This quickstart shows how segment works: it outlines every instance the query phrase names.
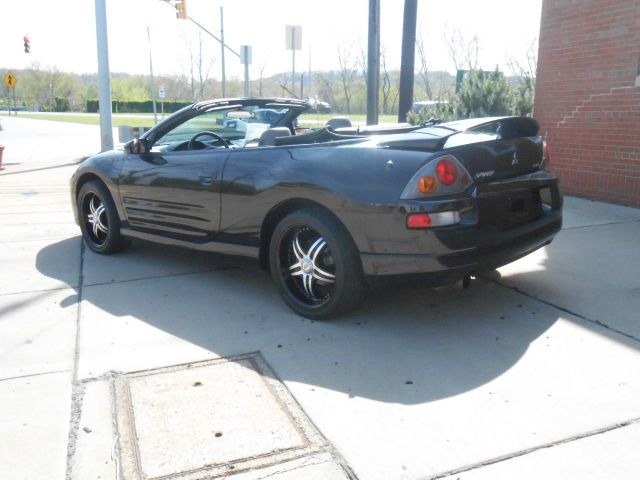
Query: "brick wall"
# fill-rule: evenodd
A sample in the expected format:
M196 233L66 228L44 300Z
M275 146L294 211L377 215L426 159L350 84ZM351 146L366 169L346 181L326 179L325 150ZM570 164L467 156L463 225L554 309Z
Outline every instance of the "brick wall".
M547 134L551 152L552 168L560 177L565 193L640 207L640 86L636 86L640 79L640 0L543 0L542 11L534 115L541 122L542 134Z

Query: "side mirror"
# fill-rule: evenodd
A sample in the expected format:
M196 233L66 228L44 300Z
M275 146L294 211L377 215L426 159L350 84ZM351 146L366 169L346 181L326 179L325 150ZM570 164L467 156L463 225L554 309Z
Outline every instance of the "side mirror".
M149 149L146 139L137 139L139 138L128 141L130 142L125 143L124 148L124 152L131 154L141 154L148 153Z

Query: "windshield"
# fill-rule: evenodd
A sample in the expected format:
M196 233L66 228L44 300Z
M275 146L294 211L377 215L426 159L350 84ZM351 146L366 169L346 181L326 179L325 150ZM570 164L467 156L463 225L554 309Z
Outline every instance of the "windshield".
M249 141L259 138L263 131L278 125L282 118L290 111L286 108L260 108L256 106L246 106L204 112L188 119L164 134L153 144L156 149L171 147L177 148L189 141L198 133L206 131L215 133L224 139L239 146ZM250 118L239 118L233 115L229 116L229 112L237 112L241 110L251 113Z

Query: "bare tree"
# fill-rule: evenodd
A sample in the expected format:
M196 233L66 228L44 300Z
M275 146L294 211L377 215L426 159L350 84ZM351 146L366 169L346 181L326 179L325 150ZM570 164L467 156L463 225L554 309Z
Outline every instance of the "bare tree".
M213 57L207 60L203 55L203 42L202 35L200 31L198 31L198 47L197 66L199 82L199 101L205 98L205 92L206 84L208 80L211 69L213 65Z
M537 39L533 39L526 53L524 59L520 59L512 55L507 60L507 64L517 82L516 86L512 112L513 114L521 116L532 115L534 103L535 80L537 69Z
M259 76L259 97L263 97L263 87L264 75L264 71L266 68L266 64L265 62L261 62L258 66Z
M317 74L313 82L320 87L317 88L317 94L320 98L325 99L333 106L336 107L335 86L335 76L334 72L328 72L325 74Z
M345 102L346 113L351 114L351 88L356 70L356 63L352 58L352 51L350 48L340 47L338 49L338 60L340 69L339 71Z
M182 36L185 45L188 57L187 68L190 87L192 100L202 100L205 96L205 92L211 69L215 61L214 56L208 57L203 50L203 39L200 30L198 33L198 43L195 49L190 39L183 31Z
M398 89L393 87L391 76L387 68L386 61L386 47L381 47L380 63L382 82L381 81L382 104L382 109L381 107L382 114L391 114L395 112L396 108L396 103L398 96Z
M389 103L391 88L391 82L389 74L387 69L386 62L386 49L383 47L381 50L380 58L380 62L382 77L381 89L382 97L382 114L389 114Z
M474 70L478 69L479 41L476 34L471 39L467 39L463 33L458 29L454 28L449 35L445 34L445 41L449 55L452 60L457 71L463 69Z
M357 61L359 70L363 80L368 89L368 54L364 47L360 46L359 52L359 56Z
M520 78L526 77L535 78L537 70L537 49L538 39L534 38L526 52L524 58L518 58L514 55L510 55L507 60L507 64L513 75L514 76Z
M418 54L418 59L419 63L418 68L418 72L419 76L422 81L428 100L432 100L432 91L429 78L429 74L427 60L422 33L421 31L416 39L416 50Z

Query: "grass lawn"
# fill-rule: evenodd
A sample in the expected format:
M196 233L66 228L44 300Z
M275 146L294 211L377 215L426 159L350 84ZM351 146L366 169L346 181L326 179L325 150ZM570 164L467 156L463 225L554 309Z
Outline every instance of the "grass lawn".
M17 117L24 118L75 123L95 125L99 125L99 117L97 114L77 113L47 113L19 112ZM113 114L112 118L113 126L150 127L154 126L152 114ZM329 119L340 114L333 113L325 114L316 114L311 113L304 114L299 118L302 125L309 127L319 127L324 126ZM354 124L366 124L366 115L362 114L353 114L348 116ZM398 118L394 115L379 115L379 123L396 123ZM2 112L0 116L7 116L7 112ZM160 114L157 118L161 119Z
M95 114L73 113L44 113L18 112L18 118L24 118L53 121L86 124L95 125L99 125L99 116ZM134 127L153 127L153 116L123 115L113 114L112 118L113 126L116 127L124 125ZM1 116L8 116L3 112Z

